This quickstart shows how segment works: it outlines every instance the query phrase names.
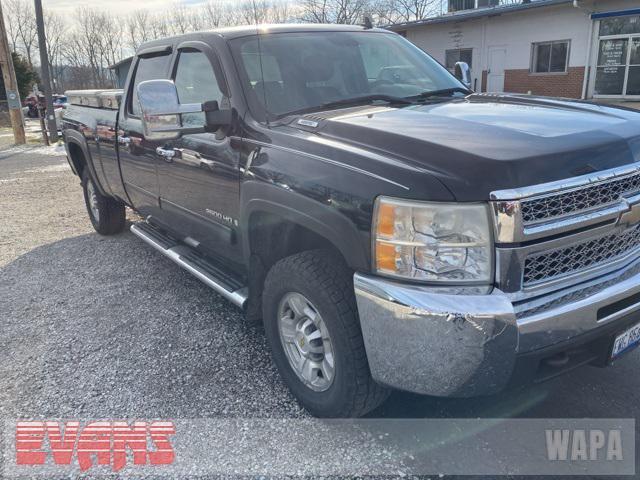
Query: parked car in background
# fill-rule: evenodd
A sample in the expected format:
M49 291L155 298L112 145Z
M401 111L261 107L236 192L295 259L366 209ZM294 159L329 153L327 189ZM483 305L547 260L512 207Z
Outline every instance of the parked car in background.
M39 118L38 108L39 109L46 113L46 100L44 95L38 94L39 95L31 94L23 101L26 108L26 115L30 118ZM53 94L53 105L55 111L68 108L68 100L67 95ZM61 112L56 116L61 116Z
M125 230L125 205L137 211L144 220L130 227L133 233L245 311L250 319L262 319L274 361L287 385L307 410L318 416L358 416L376 408L394 388L430 395L464 397L491 394L512 386L548 379L585 364L608 365L638 344L640 334L640 113L627 109L523 95L476 94L424 52L390 31L356 26L322 25L284 25L269 27L247 27L197 33L145 43L138 49L124 90L67 92L71 104L64 115L63 130L70 166L81 179L90 220L98 233L108 236Z

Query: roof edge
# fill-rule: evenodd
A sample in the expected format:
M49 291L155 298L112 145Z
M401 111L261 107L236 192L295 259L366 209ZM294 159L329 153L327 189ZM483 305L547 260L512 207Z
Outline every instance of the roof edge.
M437 24L449 23L492 16L497 16L505 14L522 12L531 9L561 5L573 3L573 0L534 0L529 3L525 3L502 5L477 9L464 10L433 17L390 25L382 27L392 31L396 31L428 25Z

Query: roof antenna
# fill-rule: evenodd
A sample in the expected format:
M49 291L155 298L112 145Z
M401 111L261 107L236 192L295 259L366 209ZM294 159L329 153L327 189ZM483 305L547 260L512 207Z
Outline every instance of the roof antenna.
M364 17L363 27L366 29L371 29L373 28L373 24L371 18L372 17L368 14L365 14Z

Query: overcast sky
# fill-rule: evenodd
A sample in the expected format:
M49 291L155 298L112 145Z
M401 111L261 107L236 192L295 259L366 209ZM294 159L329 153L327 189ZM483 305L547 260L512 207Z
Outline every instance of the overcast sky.
M63 14L72 14L79 6L86 6L99 9L111 11L115 13L125 13L134 9L143 9L152 8L158 10L169 8L177 2L174 0L105 0L101 1L93 0L43 0L43 10L50 10L59 12ZM205 0L187 0L180 3L195 5L200 4L205 2Z

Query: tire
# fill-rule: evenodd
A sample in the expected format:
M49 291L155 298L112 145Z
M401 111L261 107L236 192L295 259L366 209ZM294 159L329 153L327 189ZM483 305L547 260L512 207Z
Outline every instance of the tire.
M359 417L374 409L386 400L389 390L377 384L371 377L358 317L351 273L337 255L323 250L303 252L286 258L276 263L266 277L263 298L263 317L266 336L271 348L273 359L286 385L301 404L314 416L332 418ZM295 363L309 360L302 351L304 344L309 350L318 351L322 350L322 354L311 353L313 365L327 365L326 369L317 368L313 373L311 382L306 381L303 373L297 373ZM296 329L291 329L291 325L308 324L311 318L316 319L307 330L312 332L308 338ZM303 301L307 301L301 321L294 311ZM287 342L284 338L297 338L294 333L301 336L299 340ZM297 369L307 373L311 370L306 362L307 368ZM333 357L333 370L327 361ZM323 340L327 332L330 341Z
M84 168L82 179L82 184L84 195L85 204L92 224L95 230L102 235L111 235L119 233L124 230L126 216L125 207L123 203L110 197L103 196L97 189L94 181L89 173L88 168Z

